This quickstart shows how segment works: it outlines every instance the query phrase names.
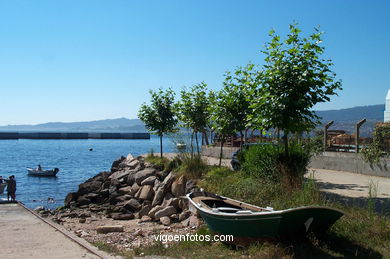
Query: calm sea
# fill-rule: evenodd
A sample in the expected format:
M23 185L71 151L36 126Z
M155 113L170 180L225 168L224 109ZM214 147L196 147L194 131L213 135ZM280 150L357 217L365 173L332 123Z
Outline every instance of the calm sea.
M152 148L157 153L159 150L159 139L152 135L150 140L106 140L98 139L76 140L30 140L26 139L14 140L0 140L0 175L7 178L11 175L15 175L17 183L17 200L21 201L29 207L34 208L38 206L46 206L50 208L61 206L67 193L77 190L79 184L91 177L102 171L109 171L113 161L122 155L125 156L130 153L136 156L149 152ZM48 178L28 176L26 167L36 167L39 163L44 169L61 168L56 178ZM164 152L174 152L174 143L168 138L164 138ZM54 202L48 202L49 197L54 198ZM6 198L6 194L0 194L0 198ZM94 151L88 151L91 147Z

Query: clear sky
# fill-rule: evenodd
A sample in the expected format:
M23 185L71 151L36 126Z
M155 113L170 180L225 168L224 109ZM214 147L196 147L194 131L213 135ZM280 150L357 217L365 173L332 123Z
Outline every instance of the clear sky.
M318 110L346 108L356 106L384 103L386 94L390 86L390 1L384 0L270 1L187 0L143 1L56 0L38 1L0 0L0 87L1 91L0 112L0 125L15 124L32 124L53 121L81 121L123 117L135 118L140 105L149 99L148 90L160 87L171 87L178 91L181 87L204 81L213 89L220 89L224 72L251 61L261 65L263 61L260 51L269 40L268 31L273 27L280 35L286 35L289 23L298 22L304 33L311 33L317 24L326 33L324 37L325 55L335 62L334 70L342 81L344 90L329 103L316 106Z

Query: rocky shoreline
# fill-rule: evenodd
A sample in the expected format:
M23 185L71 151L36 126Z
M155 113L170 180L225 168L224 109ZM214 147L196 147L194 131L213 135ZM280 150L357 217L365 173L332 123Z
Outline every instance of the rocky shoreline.
M111 172L101 172L79 185L78 191L70 193L65 198L65 206L52 211L41 208L35 209L41 216L47 217L56 223L62 225L70 231L92 243L103 242L121 249L132 249L151 245L156 242L155 235L162 234L172 235L193 233L202 223L195 210L189 207L185 194L197 189L193 181L188 179L183 175L176 175L171 171L149 163L141 156L135 158L130 154L126 157L122 157L112 163Z

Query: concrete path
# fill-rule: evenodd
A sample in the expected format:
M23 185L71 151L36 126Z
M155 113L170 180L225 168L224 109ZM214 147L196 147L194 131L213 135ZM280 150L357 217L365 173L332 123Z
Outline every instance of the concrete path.
M369 197L369 191L371 187L372 198L373 197L390 199L390 178L373 176L366 175L347 172L343 171L339 171L323 169L318 169L310 168L307 176L314 171L314 177L319 185L321 191L323 191L349 197L354 197L356 198L361 197L365 198Z
M0 204L0 258L4 259L25 258L101 258L106 258L105 253L97 251L98 256L67 237L62 233L53 227L49 225L17 203L11 204ZM94 251L98 250L83 239L81 242L85 241L85 245Z
M390 178L365 175L341 171L322 169L315 169L311 168L306 176L309 177L310 173L314 171L314 178L321 192L325 194L330 200L334 200L342 203L348 205L363 207L369 206L370 199L373 203L372 204L375 211L379 213L390 215Z

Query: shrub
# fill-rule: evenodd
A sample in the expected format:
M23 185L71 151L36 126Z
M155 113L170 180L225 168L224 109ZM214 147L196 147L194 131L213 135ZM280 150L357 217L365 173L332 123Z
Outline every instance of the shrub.
M159 170L163 170L167 168L169 163L169 160L167 158L163 157L156 156L152 154L149 154L149 155L145 157L145 161L146 161L155 165Z
M289 155L286 156L282 147L275 145L256 145L249 147L249 149L244 152L244 162L242 167L244 172L249 176L261 179L268 182L276 182L285 181L290 185L296 185L301 183L303 176L307 171L306 169L310 159L310 153L302 148L299 144L291 143L290 146Z
M308 205L324 205L325 203L312 177L306 181L298 188L290 189L286 189L283 183L271 182L267 182L262 180L257 177L250 176L244 172L240 171L232 171L226 168L214 168L208 172L198 184L201 187L210 192L256 205L265 207L270 206L276 209L283 209Z
M179 173L183 173L184 174L188 177L194 179L198 179L202 177L202 175L206 173L209 167L202 159L200 155L196 154L186 153L182 153L178 155L178 159L180 159L180 165L178 169Z

